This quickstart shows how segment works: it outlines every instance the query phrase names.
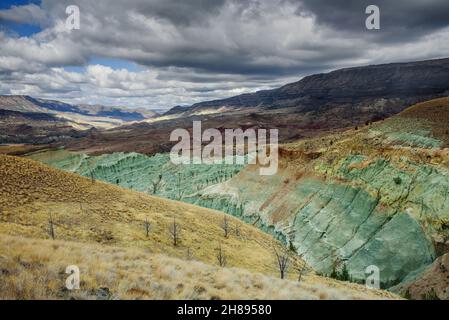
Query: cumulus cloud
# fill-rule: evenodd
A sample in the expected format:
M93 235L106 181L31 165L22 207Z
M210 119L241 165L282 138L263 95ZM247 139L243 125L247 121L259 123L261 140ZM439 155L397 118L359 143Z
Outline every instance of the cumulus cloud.
M27 5L17 6L13 6L8 9L0 11L0 21L9 21L17 23L21 23L41 25L46 25L47 19L47 14L42 8L35 4L29 4Z
M22 23L36 23L44 27L41 32L27 37L20 37L0 32L0 80L7 84L0 86L1 93L26 92L44 97L86 102L138 105L167 108L177 104L188 104L209 99L221 98L239 93L271 88L296 80L305 75L353 65L443 57L448 51L449 29L448 2L444 0L432 0L426 3L415 0L377 1L381 9L381 31L369 31L365 29L365 11L368 1L274 0L201 0L185 1L163 0L131 0L127 1L101 0L43 0L40 5L15 6L6 10L0 10L0 19ZM65 27L65 7L74 4L78 5L81 13L81 29L68 32ZM96 56L123 60L140 66L137 71L90 63ZM66 71L74 66L80 67L77 73Z

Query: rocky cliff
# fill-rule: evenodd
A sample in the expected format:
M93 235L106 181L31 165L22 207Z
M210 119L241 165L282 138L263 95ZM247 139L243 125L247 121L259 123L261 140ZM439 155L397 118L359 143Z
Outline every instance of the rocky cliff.
M193 114L210 109L217 109L225 107L229 110L255 107L263 109L294 107L297 112L304 113L312 111L322 112L329 109L342 108L348 116L361 111L371 110L383 115L392 115L415 103L446 95L449 91L449 59L378 65L350 68L338 70L328 73L308 76L297 82L289 84L277 89L261 91L250 94L245 94L225 99L203 102L192 105L187 112L184 108L171 110L170 115L174 112L189 114Z

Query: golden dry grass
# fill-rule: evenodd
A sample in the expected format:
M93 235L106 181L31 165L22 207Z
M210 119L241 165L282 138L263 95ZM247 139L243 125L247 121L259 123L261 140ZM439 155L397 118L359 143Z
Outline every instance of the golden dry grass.
M2 180L0 187L0 233L35 238L50 238L49 227L50 214L53 220L56 239L89 242L96 242L104 244L145 248L155 253L163 253L184 259L188 254L205 263L217 264L216 249L221 245L227 256L228 266L239 267L271 275L277 275L273 246L281 245L269 235L228 215L231 232L226 239L222 229L223 213L175 201L171 201L124 189L98 181L93 182L85 178L58 170L27 159L0 155L0 169ZM169 230L174 218L180 229L180 244L175 247ZM151 229L148 239L145 233L144 222L146 218L151 225ZM302 263L292 253L291 257L297 265ZM238 236L235 231L238 226Z
M151 254L146 249L116 247L96 244L85 244L63 241L28 239L10 236L0 235L0 299L181 299L391 299L396 297L390 293L366 289L358 285L341 283L331 280L322 280L313 275L304 277L304 281L299 282L279 279L237 268L222 268L191 260L187 261L158 254ZM68 265L77 265L80 270L80 290L66 290L65 285L66 276L65 270Z
M115 298L179 299L208 298L280 298L391 298L390 294L380 291L371 291L361 286L319 277L310 272L303 280L303 284L278 280L270 277L279 277L273 248L280 250L281 244L254 227L229 216L230 234L226 239L221 227L223 213L179 202L162 199L64 172L27 159L0 155L0 214L0 271L1 275L0 294L2 298L24 299L63 298L95 298L101 287L108 287ZM67 293L60 281L64 276L65 266L75 264L85 271L83 291ZM304 263L290 251L290 268L287 275L290 279L297 279L296 267L304 267ZM169 227L173 222L174 217L181 228L180 243L177 247L173 245ZM218 267L216 248L221 245L227 257L227 269ZM56 240L50 240L50 215L53 222ZM144 225L146 219L151 225L151 233L146 237ZM151 270L152 277L146 277Z
M444 147L449 147L449 97L445 97L443 98L435 99L414 105L407 109L402 112L399 116L424 120L428 122L428 126L431 131L433 136L438 139L444 142Z
M36 151L44 149L48 147L48 145L39 145L19 144L3 144L5 145L0 145L0 154L17 155L22 155L27 153Z

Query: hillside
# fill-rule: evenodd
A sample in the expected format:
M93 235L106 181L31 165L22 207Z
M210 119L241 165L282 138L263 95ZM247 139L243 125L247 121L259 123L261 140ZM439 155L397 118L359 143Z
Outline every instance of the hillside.
M0 155L0 170L2 177L0 204L2 215L0 226L0 233L41 238L49 238L48 226L51 215L55 225L56 239L91 242L98 242L104 244L148 248L155 253L163 253L184 258L189 250L191 255L207 263L215 263L215 250L221 244L227 255L229 265L276 275L276 266L273 262L273 242L271 237L250 226L230 217L228 221L230 235L238 228L239 235L225 238L221 226L223 215L218 212L186 204L153 197L124 189L98 181L94 181L47 167L30 160ZM173 247L169 230L174 218L181 229L180 246ZM146 219L151 225L150 236L146 237L144 223Z
M65 143L69 140L89 135L83 131L94 128L106 129L120 126L135 121L139 121L156 116L156 113L150 110L120 108L97 105L74 105L52 100L37 99L27 96L5 95L0 95L0 143L25 143L32 144Z
M3 273L0 285L0 299L177 299L240 299L244 300L265 299L283 299L287 300L306 299L399 299L394 295L387 292L366 289L361 286L329 280L312 276L303 276L303 281L282 280L259 273L254 273L238 268L222 268L197 261L193 259L183 260L165 255L149 253L146 249L119 247L51 240L40 240L0 235L0 264ZM75 262L80 269L82 284L80 290L69 291L62 286L67 276L64 272L65 268Z
M293 107L299 112L305 113L311 111L327 112L331 109L341 109L347 116L367 109L389 115L395 114L411 104L444 95L449 88L449 59L436 60L402 63L396 63L349 68L338 70L323 74L310 75L297 82L289 84L277 89L262 91L250 94L245 94L225 99L203 102L192 105L187 112L182 108L173 109L168 114L175 112L187 113L212 112L213 109L230 110L249 108L270 109Z
M0 110L0 144L9 143L7 144L21 143L25 142L31 144L45 144L65 141L70 137L74 138L81 137L86 134L77 130L74 125L70 121L57 117L53 114L33 112L22 112L6 110Z
M449 251L449 205L447 194L449 187L449 150L445 149L447 136L446 116L449 112L448 99L439 99L413 106L397 116L375 123L371 123L343 132L284 145L280 149L280 169L275 176L261 177L257 166L236 167L200 166L172 166L164 154L151 157L134 153L118 153L93 157L60 150L35 153L29 156L63 169L86 175L93 171L98 178L124 187L196 204L226 212L258 227L293 247L315 270L327 274L346 265L355 281L363 281L367 265L376 265L381 269L382 286L391 287L406 279L410 274L431 264L436 258ZM157 180L160 173L161 179L155 192L150 186Z
M432 100L417 104L403 111L400 115L403 118L410 118L420 122L421 126L426 128L431 134L431 136L439 140L442 144L441 146L445 148L449 147L449 130L448 126L449 120L449 97L444 97L442 98Z
M278 277L274 248L281 252L288 252L267 234L228 215L229 233L227 238L221 226L224 217L222 213L178 202L157 198L47 167L31 160L8 156L0 155L0 170L2 177L0 204L1 211L0 226L0 266L4 277L0 289L0 296L4 298L68 298L69 294L60 288L61 268L67 264L78 263L83 270L89 270L84 289L74 295L79 298L99 298L95 292L106 286L118 298L222 298L233 297L242 298L246 293L248 298L284 298L292 293L291 298L393 298L385 292L368 290L361 286L342 283L314 275L293 252L289 252L291 266L287 277L295 280L298 276L296 268L303 270L302 282L282 282L269 277ZM174 247L169 230L174 217L180 231L179 244ZM218 265L217 250L220 246L227 258L226 267L247 269L225 269L209 265ZM143 280L150 265L152 279L158 282L150 285ZM144 220L150 223L149 237L145 233ZM277 290L278 286L287 286L289 291ZM52 228L56 240L51 240Z

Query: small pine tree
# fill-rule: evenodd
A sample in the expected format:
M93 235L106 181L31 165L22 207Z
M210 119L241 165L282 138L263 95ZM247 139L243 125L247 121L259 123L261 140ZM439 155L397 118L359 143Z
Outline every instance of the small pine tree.
M409 287L404 294L404 299L408 300L412 300L412 296L410 292L410 291Z
M291 241L290 243L289 241L289 250L295 253L297 252L296 248Z
M334 265L331 273L329 277L334 279L338 279L338 273L336 269L336 266Z
M346 264L344 264L343 267L340 277L340 280L345 281L350 281L351 278L348 270Z

